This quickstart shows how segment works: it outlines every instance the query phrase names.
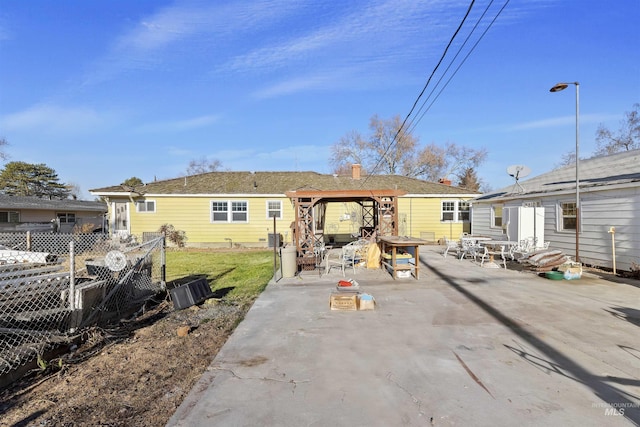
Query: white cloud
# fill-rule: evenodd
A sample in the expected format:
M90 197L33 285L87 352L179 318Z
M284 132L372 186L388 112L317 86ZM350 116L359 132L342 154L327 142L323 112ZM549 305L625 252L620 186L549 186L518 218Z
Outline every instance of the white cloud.
M575 124L576 119L576 115L570 115L559 117L546 119L520 123L504 127L503 130L508 131L516 131L538 129L544 129L554 127L565 126ZM579 117L579 124L586 124L601 123L615 118L619 118L619 116L603 114L581 114Z
M183 55L195 52L199 54L203 47L211 52L212 37L235 37L239 34L255 30L273 21L277 21L295 9L304 7L304 2L293 0L265 0L233 5L219 5L215 2L210 3L196 1L178 2L171 6L165 7L137 22L134 26L117 37L108 52L94 65L93 70L85 77L85 84L93 84L108 80L123 72L154 67L172 55Z
M196 117L173 121L168 121L148 124L140 126L138 130L142 132L175 132L193 130L209 126L219 121L220 116L216 115L205 115Z
M82 107L63 107L54 105L40 104L20 112L6 115L0 118L0 124L2 128L9 130L56 132L75 133L89 131L95 131L96 127L104 126L111 119L110 115L102 115L90 108Z

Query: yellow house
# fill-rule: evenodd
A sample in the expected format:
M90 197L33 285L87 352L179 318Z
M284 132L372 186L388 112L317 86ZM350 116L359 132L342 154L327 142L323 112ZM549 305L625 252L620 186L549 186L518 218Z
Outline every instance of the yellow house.
M393 191L397 193L397 231L399 235L418 237L435 242L446 236L455 238L469 229L469 200L480 194L441 183L436 183L395 175L360 175L360 170L354 167L353 175L336 175L311 172L213 172L148 183L134 188L121 185L90 190L92 194L103 197L108 203L109 230L113 234L141 236L146 232L156 232L167 223L185 234L187 247L264 247L279 243L292 241L292 225L296 220L296 209L294 201L290 196L293 192L305 190L325 192L348 191ZM345 242L360 234L364 227L362 210L368 208L359 201L341 200L314 207L314 217L318 219L315 226L327 242Z

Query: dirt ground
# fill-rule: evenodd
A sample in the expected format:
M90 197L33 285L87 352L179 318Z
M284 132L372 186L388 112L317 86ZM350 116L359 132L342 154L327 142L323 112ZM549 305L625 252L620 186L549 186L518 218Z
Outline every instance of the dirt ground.
M77 347L70 347L66 353L41 365L23 379L0 391L0 426L164 426L246 313L253 301L229 303L209 299L204 304L177 311L168 301L163 301L110 329L95 328L84 334L82 341Z

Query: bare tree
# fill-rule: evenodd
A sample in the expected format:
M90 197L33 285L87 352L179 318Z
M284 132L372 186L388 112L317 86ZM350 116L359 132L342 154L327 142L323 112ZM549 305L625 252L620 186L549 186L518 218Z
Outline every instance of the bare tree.
M596 132L596 140L597 148L594 157L602 156L630 150L640 148L640 103L634 103L632 111L625 112L625 118L621 122L617 133L614 133L602 124L600 124Z
M69 194L72 199L76 200L81 198L81 193L82 193L80 185L76 183L72 182L68 182L66 185L67 189L69 190Z
M452 142L447 142L444 147L431 143L418 152L413 169L405 175L421 178L430 181L434 181L451 176L460 176L464 174L470 169L475 169L486 160L487 152L486 148L474 149L458 145Z
M351 164L362 164L363 170L367 170L371 156L371 154L368 150L368 144L359 132L355 131L349 131L346 135L342 136L338 142L330 147L331 151L330 159L330 163L333 168L333 172L339 174L348 174L351 170Z
M370 121L370 127L372 134L369 140L369 150L373 155L376 162L370 169L371 173L401 174L407 170L407 165L415 155L418 142L418 138L413 135L404 128L401 129L402 123L402 119L397 115L390 119L386 120L380 118L375 114Z
M0 140L0 160L7 160L9 157L9 155L5 152L3 147L5 147L9 145L8 141L3 137L1 137Z
M486 159L487 153L485 149L476 150L449 142L443 147L432 143L420 149L418 138L401 128L402 121L399 115L386 120L375 115L371 118L369 127L371 131L370 137L366 138L356 131L349 132L331 147L330 163L336 173L349 172L351 164L358 163L370 174L398 174L435 181L444 177L463 174L469 168L476 168Z
M210 160L203 156L199 159L195 159L190 161L188 167L186 171L187 175L192 175L210 172L214 172L219 170L223 167L220 161L216 159Z

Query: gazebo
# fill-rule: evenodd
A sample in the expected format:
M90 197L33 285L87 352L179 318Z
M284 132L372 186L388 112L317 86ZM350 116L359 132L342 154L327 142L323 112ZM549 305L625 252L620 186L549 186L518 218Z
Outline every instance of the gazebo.
M351 202L359 204L362 209L362 221L358 236L353 237L369 239L380 236L398 236L398 203L397 198L407 193L400 190L381 189L379 190L298 190L285 193L294 202L295 220L292 226L293 237L297 250L298 264L315 263L317 248L322 246L324 241L324 231L318 234L317 230L324 230L326 204L336 202Z

